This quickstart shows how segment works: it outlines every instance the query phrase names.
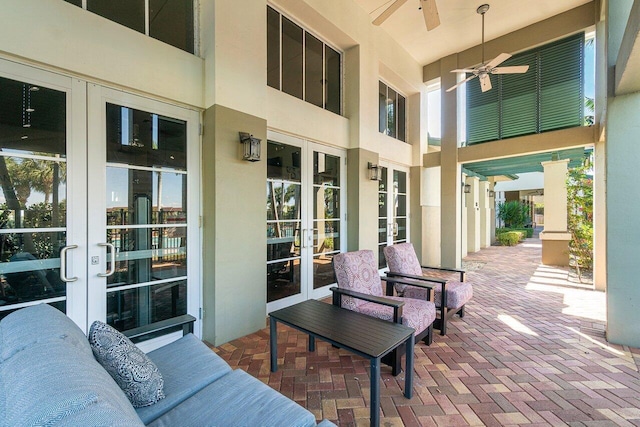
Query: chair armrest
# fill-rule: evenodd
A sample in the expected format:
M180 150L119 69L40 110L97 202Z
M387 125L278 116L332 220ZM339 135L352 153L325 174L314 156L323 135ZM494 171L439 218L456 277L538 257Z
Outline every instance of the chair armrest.
M340 307L342 307L342 300L341 296L348 296L370 302L392 307L394 311L394 323L401 323L402 313L402 308L405 304L404 302L362 293L337 287L331 287L330 289L333 293L333 305Z
M427 301L434 301L435 295L434 285L423 282L435 282L441 284L442 294L445 294L446 281L444 280L422 276L403 274L391 272L387 272L387 277L383 277L382 280L385 280L387 284L387 295L392 295L393 291L392 286L394 284L400 284L422 288L428 290L427 295ZM402 277L402 279L398 279L397 277ZM413 279L411 280L402 280L404 279Z
M438 270L443 271L456 272L460 274L460 281L463 282L465 281L466 271L461 269L447 268L438 267L430 266L421 266L421 268L426 269Z
M405 280L391 279L392 278L400 277L407 279L425 281L443 284L446 284L446 280L437 278L434 278L426 276L421 276L394 272L386 272L388 278L393 281L397 283L409 285L413 286L426 287L433 287L433 285L420 284L410 281Z

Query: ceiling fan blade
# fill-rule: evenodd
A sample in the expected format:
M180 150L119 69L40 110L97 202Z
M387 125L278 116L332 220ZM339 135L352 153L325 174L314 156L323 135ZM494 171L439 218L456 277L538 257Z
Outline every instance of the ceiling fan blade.
M477 70L474 69L455 69L450 71L453 73L472 73Z
M481 87L481 92L485 92L492 89L492 85L491 83L490 76L487 74L483 74L479 76L479 79Z
M372 21L373 25L379 26L404 4L408 0L395 0L389 7L380 14L377 18Z
M486 65L486 69L489 70L497 66L511 57L512 55L506 53L502 53L499 55L487 64Z
M436 0L421 0L421 6L427 30L429 31L439 26L440 24L439 14L437 9Z
M490 73L497 74L511 74L526 73L529 68L528 64L523 66L517 66L497 67L492 69Z
M476 75L472 75L472 76L466 78L455 85L446 90L446 92L449 92L457 88L463 84L476 77Z

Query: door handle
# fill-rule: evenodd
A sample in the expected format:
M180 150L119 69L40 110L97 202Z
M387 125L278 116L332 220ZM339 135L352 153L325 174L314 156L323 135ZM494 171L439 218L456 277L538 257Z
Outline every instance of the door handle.
M395 222L393 224L393 237L397 237L399 233L399 229L398 224L399 223Z
M98 245L106 248L107 252L110 252L110 258L108 262L110 262L110 267L107 271L106 273L99 273L98 276L101 277L108 277L114 274L115 270L115 255L116 251L114 245L110 243L99 243Z
M74 249L78 248L78 245L67 245L61 249L60 256L60 277L63 282L73 282L78 280L78 277L67 277L66 273L67 259L67 250Z

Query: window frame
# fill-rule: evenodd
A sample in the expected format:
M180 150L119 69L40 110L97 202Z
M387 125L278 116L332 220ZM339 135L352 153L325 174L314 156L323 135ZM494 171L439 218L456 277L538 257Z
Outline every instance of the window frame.
M408 108L407 97L400 91L382 79L379 79L378 88L378 94L381 95L381 86L385 86L385 110L381 111L382 106L379 97L378 102L378 115L379 119L378 130L381 133L398 140L407 143L407 130ZM389 118L389 92L391 89L395 94L395 99L393 105L396 107L393 109L394 123L394 127L393 134L390 130L388 116ZM401 121L399 115L400 107L400 99L404 100L403 116ZM383 116L385 120L384 127L382 122ZM400 130L402 127L402 135L400 135Z
M343 115L344 107L344 52L316 33L310 30L298 20L282 12L271 4L267 4L267 18L270 9L278 14L279 41L279 47L278 56L279 60L278 69L279 82L277 87L272 86L267 81L268 86L281 92L289 93L283 90L283 45L283 18L289 21L302 29L302 66L301 70L302 90L302 97L293 96L317 107L341 116ZM322 43L322 107L316 104L307 100L307 34ZM328 80L327 61L327 48L331 49L339 55L339 100L338 111L328 109L328 88L329 84ZM267 62L269 62L269 49L267 49Z
M175 46L150 35L150 29L151 25L150 20L150 0L141 0L144 4L144 17L145 21L144 26L145 28L143 34L160 42L197 56L200 50L199 29L199 21L197 0L187 0L192 2L193 22L192 21L193 32L193 52ZM81 7L85 11L96 14L96 15L115 23L131 29L134 31L139 32L138 30L134 29L91 11L87 8L88 0L81 0L81 5L76 5L77 1L65 0L64 1L75 6Z

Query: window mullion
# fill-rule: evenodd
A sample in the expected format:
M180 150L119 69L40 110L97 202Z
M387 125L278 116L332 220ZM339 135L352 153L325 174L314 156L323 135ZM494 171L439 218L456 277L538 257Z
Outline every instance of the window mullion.
M149 36L150 34L150 10L149 1L151 0L145 0L145 35Z

